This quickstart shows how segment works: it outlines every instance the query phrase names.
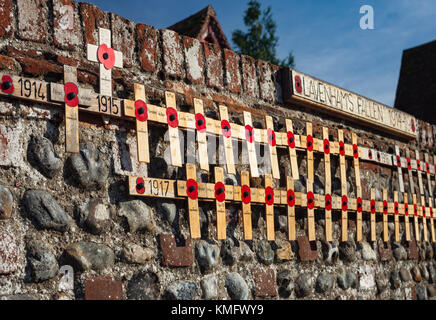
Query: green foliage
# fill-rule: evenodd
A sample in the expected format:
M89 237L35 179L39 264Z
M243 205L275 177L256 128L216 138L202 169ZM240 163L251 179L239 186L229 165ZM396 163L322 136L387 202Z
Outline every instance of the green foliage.
M248 55L258 59L264 60L280 66L295 68L294 57L291 51L286 59L280 61L276 56L276 48L278 41L278 37L275 35L277 27L275 22L272 17L270 5L265 11L261 12L261 6L259 2L255 0L250 0L248 3L248 8L245 12L244 23L248 29L247 33L236 29L232 34L233 43L238 47L238 53Z

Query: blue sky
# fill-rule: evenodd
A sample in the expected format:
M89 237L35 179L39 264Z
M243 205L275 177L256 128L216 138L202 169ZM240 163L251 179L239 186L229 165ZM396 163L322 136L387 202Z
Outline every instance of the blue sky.
M277 35L279 39L277 50L279 58L285 58L291 49L295 55L296 69L303 72L393 107L401 63L402 51L407 49L436 39L436 0L332 0L328 1L302 0L269 0L261 1L262 7L271 6L273 15L277 25ZM158 28L165 28L200 10L210 4L214 7L222 27L230 43L232 31L238 28L244 30L243 17L248 1L228 0L161 0L157 1L139 0L90 0L103 10L116 13L138 23L145 23ZM359 10L362 5L370 5L374 8L375 18L375 30L360 30L359 23L361 16Z

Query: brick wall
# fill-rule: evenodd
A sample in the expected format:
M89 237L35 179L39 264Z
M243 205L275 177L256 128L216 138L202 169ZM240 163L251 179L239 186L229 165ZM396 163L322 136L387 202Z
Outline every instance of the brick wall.
M175 179L183 177L183 170L172 167L164 155L168 147L162 128L153 127L150 133L151 164L146 166L136 161L136 137L133 123L122 119L105 122L99 117L80 113L81 155L73 156L65 153L65 132L62 109L0 97L0 280L0 298L75 299L97 298L160 299L245 299L267 298L278 299L390 299L432 298L435 292L436 270L432 243L404 242L404 229L401 225L402 243L390 242L389 248L379 243L369 243L369 219L364 215L364 243L350 242L340 243L340 213L333 213L333 243L324 242L324 212L316 212L317 242L310 244L306 238L307 222L305 209L296 209L298 241L287 242L286 211L279 207L275 213L276 242L265 241L265 212L262 206L253 206L254 241L243 242L240 205L227 205L228 241L216 241L216 213L213 205L202 202L200 211L202 240L190 240L186 203L181 200L136 199L128 196L126 176L151 174L156 177ZM265 128L264 115L273 115L275 131L284 131L286 118L293 119L296 134L305 134L305 121L313 122L315 138L322 138L322 127L328 127L332 136L337 140L337 129L344 129L346 143L351 143L351 131L359 136L358 144L393 154L395 144L404 152L406 148L434 154L436 127L420 120L417 125L418 135L417 141L407 141L295 105L282 103L278 66L205 43L167 30L158 30L146 24L132 22L113 13L103 12L95 5L64 0L36 1L24 0L0 0L0 72L63 83L63 64L77 66L80 85L98 91L99 65L86 60L86 43L98 44L98 26L111 29L113 47L123 53L125 68L113 70L113 94L121 98L133 99L133 83L144 83L148 100L158 105L165 105L165 90L176 91L177 104L184 110L193 112L193 98L202 98L208 116L217 118L219 104L228 105L231 121L241 123L243 110L252 112L255 127ZM381 189L388 188L390 201L399 181L396 169L372 162L360 162L363 198L369 199L370 188L378 188L377 200L381 200ZM65 265L73 265L76 276L73 281L74 289L64 289L60 268ZM315 159L315 188L323 190L324 164L318 154ZM301 179L298 187L304 192L306 169L305 153L298 153ZM288 151L278 150L280 167L289 168ZM350 239L355 239L355 218L350 214ZM349 194L354 192L354 173L350 171ZM333 160L332 177L339 177L338 163ZM377 224L377 239L381 237L383 226L381 219ZM226 175L227 179L239 181L240 167L236 176ZM202 172L206 181L213 181L213 175ZM341 188L333 180L333 190ZM44 190L42 194L31 191Z

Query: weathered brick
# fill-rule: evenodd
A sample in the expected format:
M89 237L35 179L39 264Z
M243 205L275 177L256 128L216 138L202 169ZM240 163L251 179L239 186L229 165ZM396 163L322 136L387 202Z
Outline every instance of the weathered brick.
M19 57L28 57L41 58L44 56L43 52L37 50L31 49L21 49L10 46L7 46L7 55L14 58Z
M85 300L123 300L124 298L122 283L119 279L114 279L110 277L94 277L85 279L84 286L84 296Z
M170 234L162 234L159 236L162 253L162 262L163 266L183 267L187 267L193 265L193 254L191 240L190 238L186 238L184 246L177 246L176 241L174 235Z
M79 47L79 27L78 18L74 2L71 0L53 0L53 7L54 15L53 19L54 33L54 44L58 47L64 49L73 50Z
M232 51L224 48L225 65L226 75L226 85L227 89L233 92L241 92L241 77L239 65L240 63L240 59L239 55Z
M283 103L283 95L282 82L280 70L280 67L276 65L272 65L273 71L274 83L276 92L275 97L276 100L275 101L276 103L281 104Z
M13 5L12 0L0 0L0 37L8 37L12 34L13 30Z
M261 99L271 102L275 101L275 87L273 75L272 65L262 60L258 60L257 63L259 72L260 86L260 95Z
M317 252L316 248L312 250L311 244L307 236L301 236L297 238L298 248L298 254L301 261L315 261L317 258Z
M46 42L48 33L47 30L49 30L47 20L48 14L46 6L46 1L42 0L35 0L31 1L25 0L17 0L18 12L18 35L21 39L44 43Z
M22 67L22 71L27 74L34 75L42 76L51 75L59 75L63 74L63 68L58 65L45 60L23 57L16 57L16 59Z
M184 36L183 39L185 55L186 65L186 75L189 80L194 83L204 83L204 66L202 49L201 42L196 39Z
M241 55L242 66L242 70L243 88L245 94L250 96L254 98L259 98L259 90L257 78L256 67L255 61L251 56Z
M84 31L84 41L85 49L87 44L92 44L96 45L99 43L98 32L98 28L104 28L108 29L110 28L108 19L107 14L102 11L96 6L92 4L84 2L80 2L79 5L83 31Z
M0 274L10 274L16 271L18 266L17 264L18 258L17 254L18 248L17 242L15 236L12 232L0 232Z
M129 20L122 17L116 14L111 13L112 37L112 47L116 50L121 51L123 55L123 59L124 67L132 67L134 62L135 38L134 36L135 24Z
M71 66L76 67L79 65L79 61L75 59L66 57L64 56L58 55L56 59L59 64L63 65L67 65Z
M257 269L253 271L253 276L255 288L255 296L260 297L273 297L277 296L276 278L275 271L271 269L265 271L263 270Z
M220 90L223 89L223 73L222 58L222 54L219 46L209 43L203 42L204 51L206 63L206 72L207 84L209 87L213 87Z
M163 61L163 65L165 73L170 76L177 77L182 77L183 56L182 49L180 43L179 36L175 31L165 29L161 31L162 39Z
M7 56L1 55L0 56L0 70L7 69L11 71L14 71L15 69L15 61L14 59Z
M158 31L151 26L143 24L137 24L136 29L137 36L139 48L139 56L140 64L143 70L150 71L155 71L157 67L157 49L159 44L158 39Z
M391 246L389 242L386 243L380 239L379 239L378 243L378 247L381 261L388 261L392 260L392 253Z

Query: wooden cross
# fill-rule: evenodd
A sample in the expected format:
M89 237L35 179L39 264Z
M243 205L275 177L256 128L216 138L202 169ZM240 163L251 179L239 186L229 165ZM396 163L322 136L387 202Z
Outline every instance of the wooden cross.
M196 239L202 238L201 237L200 225L199 218L198 194L198 186L196 182L197 178L196 172L196 168L195 164L186 164L186 169L187 185L186 190L188 194L188 203L189 219L191 238ZM192 191L193 192L197 191L197 196L192 195ZM191 181L195 181L192 185L187 186ZM195 187L197 190L194 190Z
M433 244L435 241L436 243L436 238L435 234L434 225L433 206L433 200L432 198L429 207L430 205L430 217L431 235Z
M244 236L244 240L252 240L252 225L251 208L251 204L250 177L250 173L247 171L242 171L241 174L241 196L242 206L243 222Z
M267 130L263 131L267 133L267 139L268 143L270 159L271 163L272 171L273 178L278 179L280 179L280 173L279 169L277 156L276 137L274 130L273 120L271 116L266 116L265 118Z
M400 154L400 150L398 146L395 146L396 156L394 163L396 163L398 168L399 186L399 188L400 192L404 193L404 186L402 170L402 166Z
M314 145L313 136L312 123L306 122L306 134L307 156L307 178L306 182L307 196L307 206L308 228L308 235L309 241L316 241L315 226L314 211L315 199L313 193L314 174L313 155Z
M427 216L425 202L425 198L422 194L421 198L421 202L420 215L422 217L423 231L424 241L426 242L428 241L427 224Z
M331 169L330 154L332 151L332 146L329 140L329 131L327 127L323 127L323 137L324 141L323 145L324 155L325 179L325 193L326 197L325 204L326 208L325 209L325 223L326 241L331 243L332 239L332 216L331 209L332 203L331 190L332 192L331 183Z
M421 168L422 170L422 165L420 161L420 157L419 152L418 150L415 150L416 160L417 171L419 187L420 191L420 194L423 195L424 193L423 183L422 179L422 175Z
M288 215L288 237L289 241L295 241L296 239L295 215L295 201L294 182L293 178L289 176L287 176L287 187L286 198L288 205L288 211L287 209Z
M297 161L296 148L297 143L293 130L293 123L290 119L286 119L286 124L287 136L288 146L290 158L291 165L292 177L295 180L299 180L298 162ZM299 141L298 140L298 145L300 145Z
M352 133L353 152L355 177L356 185L356 195L358 199L362 199L362 189L361 185L360 168L359 159L360 155L359 152L357 145L357 135L354 133ZM356 227L356 237L358 242L362 242L362 213L361 209L357 208L356 217L357 222Z
M216 181L215 188L216 207L217 217L217 240L226 240L226 219L225 200L225 196L224 177L223 168L219 167L215 167L215 183Z
M376 209L375 198L376 192L374 188L372 188L370 192L371 193L370 198L371 196L370 211L371 211L370 218L370 234L371 240L372 242L376 241Z
M145 89L144 85L134 83L135 103L136 128L137 138L137 142L138 162L150 163L149 150L149 144L148 121L148 111L146 101Z
M413 196L413 210L415 233L415 237L416 241L420 241L419 223L417 212L417 197L415 193Z
M178 122L178 116L175 95L173 92L169 92L165 92L167 112L168 131L170 140L170 146L172 165L178 167L182 167L182 159L181 155L179 135Z
M235 136L236 130L232 130L230 125L229 120L228 110L226 106L219 105L220 111L221 126L223 131L223 136L222 134L224 144L226 163L227 169L227 173L232 174L236 174L233 147L232 136Z
M411 241L410 229L409 216L410 210L408 207L408 194L406 193L405 192L403 196L404 202L404 217L405 229L405 233L406 241Z
M341 188L342 198L341 205L342 203L342 215L341 219L342 229L342 242L348 241L348 214L347 210L343 210L347 206L344 206L344 202L346 202L347 194L347 182L346 171L345 150L344 137L343 130L338 130L339 148L340 172Z
M394 215L395 233L395 242L400 242L399 223L399 206L398 199L399 201L398 195L398 191L394 191Z
M259 175L257 163L257 159L255 147L254 131L252 127L252 121L251 114L248 112L244 111L245 134L246 136L246 144L248 152L250 166L251 174L252 177L259 177Z
M266 213L266 224L267 240L270 241L274 241L275 239L274 220L274 209L275 195L272 188L273 186L272 175L270 174L266 174L265 177L265 191Z
M121 52L113 50L111 47L111 31L103 28L99 28L99 44L98 46L90 44L87 45L87 57L89 61L95 62L99 62L100 66L100 76L99 80L100 84L100 94L106 96L112 97L112 69L114 66L119 68L123 68L123 56Z
M389 242L388 222L388 213L387 194L387 189L384 189L383 192L383 241L385 242Z

